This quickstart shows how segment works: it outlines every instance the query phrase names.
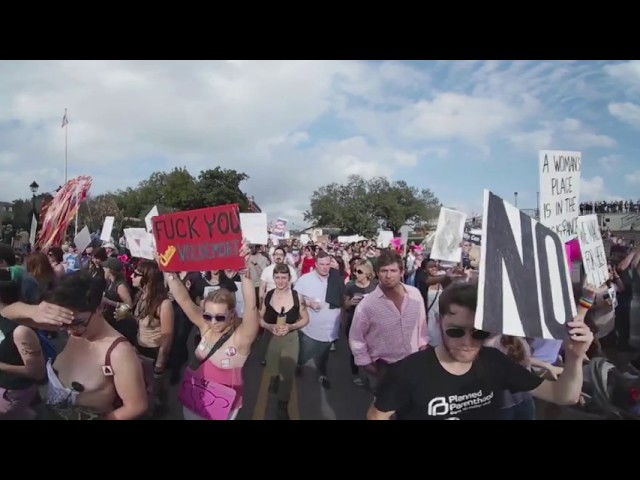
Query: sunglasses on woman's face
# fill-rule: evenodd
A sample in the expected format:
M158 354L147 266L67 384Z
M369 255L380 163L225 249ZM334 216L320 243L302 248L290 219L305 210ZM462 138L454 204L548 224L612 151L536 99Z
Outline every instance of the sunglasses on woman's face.
M223 322L227 320L227 315L225 314L213 314L205 312L204 314L203 312L203 319L208 322L213 322L211 321L219 322Z
M137 271L134 271L133 273L133 277L142 277L143 275L143 274Z
M446 335L451 338L455 338L458 339L464 337L468 330L462 328L452 327L454 328L449 328L445 330ZM473 340L483 341L489 338L491 335L491 333L480 330L474 330L470 332Z
M365 272L359 269L357 269L356 272L356 274L360 274L360 275L365 273Z

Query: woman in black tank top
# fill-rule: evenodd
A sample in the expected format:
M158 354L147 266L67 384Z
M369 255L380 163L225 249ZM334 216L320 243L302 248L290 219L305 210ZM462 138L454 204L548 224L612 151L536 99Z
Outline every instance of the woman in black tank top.
M289 420L288 405L295 373L299 350L299 338L295 331L306 326L309 320L306 307L299 293L291 288L291 279L289 267L285 264L277 264L274 269L273 277L276 288L267 292L260 313L260 326L272 335L269 344L266 357L268 373L271 377L270 392L278 395L278 420Z

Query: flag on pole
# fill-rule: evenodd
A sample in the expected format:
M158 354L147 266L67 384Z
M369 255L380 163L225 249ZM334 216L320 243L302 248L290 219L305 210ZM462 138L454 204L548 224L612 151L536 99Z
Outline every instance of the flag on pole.
M61 127L64 128L69 122L68 123L67 113L67 109L65 109L65 113L62 120L62 124Z

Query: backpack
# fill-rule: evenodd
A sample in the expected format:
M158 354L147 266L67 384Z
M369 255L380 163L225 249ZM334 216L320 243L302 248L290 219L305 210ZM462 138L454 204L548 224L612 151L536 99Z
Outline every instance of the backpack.
M584 376L583 393L587 408L601 412L608 418L622 420L640 420L640 378L630 374L621 372L614 364L602 357L595 357L583 367Z

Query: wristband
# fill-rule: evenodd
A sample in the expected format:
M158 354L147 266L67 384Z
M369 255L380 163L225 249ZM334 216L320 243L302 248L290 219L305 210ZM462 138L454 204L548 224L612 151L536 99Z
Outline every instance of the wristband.
M588 310L592 307L594 303L593 300L587 299L585 297L581 297L578 303L579 303L579 306L584 308Z

